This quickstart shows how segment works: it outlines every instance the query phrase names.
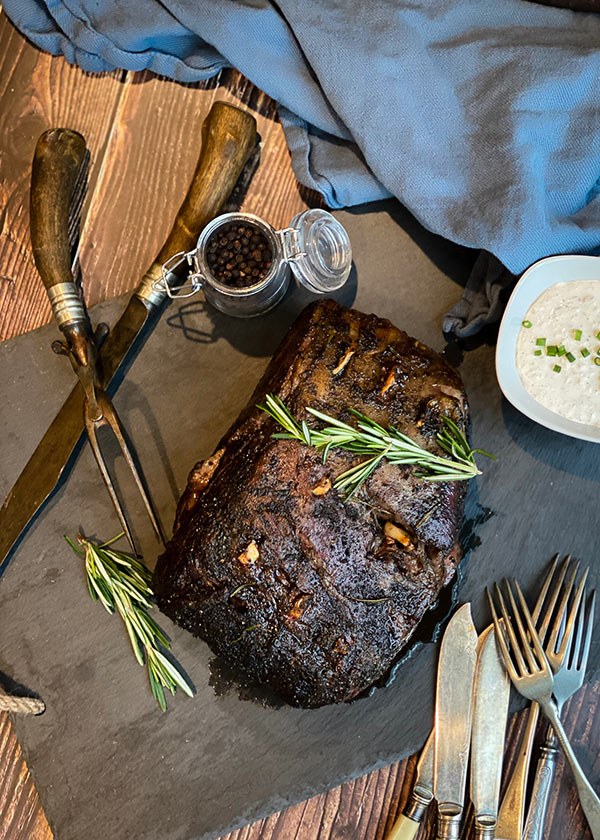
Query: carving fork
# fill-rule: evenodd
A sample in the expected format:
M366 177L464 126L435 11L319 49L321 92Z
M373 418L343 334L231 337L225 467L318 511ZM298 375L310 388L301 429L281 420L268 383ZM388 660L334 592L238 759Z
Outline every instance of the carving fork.
M100 325L93 336L88 315L71 270L69 214L74 191L81 193L80 180L86 158L85 139L73 130L59 128L47 131L38 140L33 161L30 212L31 238L36 266L45 286L58 325L65 337L65 342L54 342L53 350L68 356L84 390L84 421L91 447L121 524L133 551L137 554L131 531L108 470L98 442L98 429L105 425L112 430L134 479L153 527L159 539L164 543L162 532L143 481L123 433L123 429L110 399L101 387L96 363L98 345L108 332L106 325Z

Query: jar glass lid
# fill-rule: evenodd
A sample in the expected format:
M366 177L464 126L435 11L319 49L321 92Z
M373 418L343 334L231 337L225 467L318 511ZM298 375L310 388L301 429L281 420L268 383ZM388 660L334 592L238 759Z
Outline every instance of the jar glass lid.
M284 254L295 276L302 285L314 292L327 293L340 288L346 281L351 270L352 254L349 237L344 227L327 211L320 209L310 209L299 214L293 219L284 236Z

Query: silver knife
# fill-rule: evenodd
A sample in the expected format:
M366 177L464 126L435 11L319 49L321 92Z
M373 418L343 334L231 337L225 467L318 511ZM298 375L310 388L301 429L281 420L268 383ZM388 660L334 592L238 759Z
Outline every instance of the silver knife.
M448 624L442 641L438 666L434 734L434 795L438 803L438 817L437 840L452 840L459 837L464 800L471 736L473 686L477 657L477 634L471 618L470 604L468 602L457 610Z
M493 840L497 819L510 686L508 675L498 654L493 626L489 626L481 635L475 680L471 751L471 794L475 815L475 840Z
M414 840L427 809L433 798L433 756L434 734L432 730L422 751L417 766L417 777L408 801L403 812L396 821L390 833L386 840Z

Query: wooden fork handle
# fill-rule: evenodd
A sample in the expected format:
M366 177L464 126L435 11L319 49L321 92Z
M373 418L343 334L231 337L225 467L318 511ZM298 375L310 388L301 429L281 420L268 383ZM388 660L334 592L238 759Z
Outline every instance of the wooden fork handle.
M85 331L87 318L82 301L72 275L69 235L69 216L71 200L86 157L86 143L82 135L75 131L63 128L55 128L44 132L37 141L32 167L30 202L30 227L33 255L38 272L44 284L58 325L66 334L72 324L78 324L80 330Z
M33 253L37 269L47 290L58 284L73 282L71 268L68 224L70 204L75 186L85 158L86 146L84 137L76 131L63 128L55 128L44 132L37 141L32 167L30 202L30 224Z

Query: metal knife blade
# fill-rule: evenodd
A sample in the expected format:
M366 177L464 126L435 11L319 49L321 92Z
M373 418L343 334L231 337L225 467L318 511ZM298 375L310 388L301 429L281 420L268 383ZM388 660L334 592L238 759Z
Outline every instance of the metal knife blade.
M438 804L438 838L453 838L458 836L463 809L471 736L473 685L476 665L478 637L472 621L470 606L468 602L457 610L448 624L442 641L438 666L434 734L434 794Z
M475 681L471 751L471 796L475 813L475 837L479 840L491 840L494 836L497 818L510 686L508 675L498 654L493 625L482 633L477 663Z

